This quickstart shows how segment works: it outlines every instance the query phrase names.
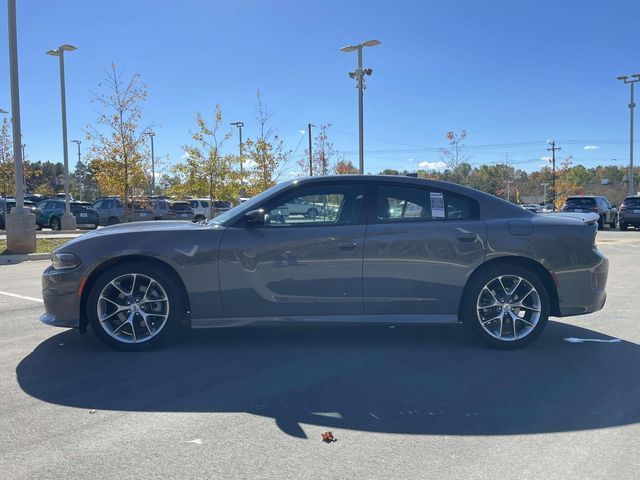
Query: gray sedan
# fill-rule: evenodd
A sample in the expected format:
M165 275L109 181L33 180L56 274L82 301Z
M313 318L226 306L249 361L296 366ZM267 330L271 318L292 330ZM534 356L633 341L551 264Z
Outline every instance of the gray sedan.
M112 226L82 235L57 249L43 277L43 295L46 311L40 320L53 326L72 327L83 333L90 327L101 340L117 348L135 351L172 338L171 332L180 325L201 328L267 323L315 322L322 323L465 323L488 344L502 348L519 348L541 335L549 316L570 316L594 312L604 307L608 262L595 246L597 219L555 215L537 215L495 197L454 184L406 177L368 176L312 177L283 183L201 225L188 222L135 223ZM281 205L294 202L333 206L319 211L314 216L292 219L279 213Z

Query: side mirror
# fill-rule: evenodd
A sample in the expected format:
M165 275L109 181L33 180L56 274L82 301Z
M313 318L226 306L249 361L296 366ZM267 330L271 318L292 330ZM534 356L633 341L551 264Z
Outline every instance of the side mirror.
M248 225L263 225L265 222L265 211L262 209L258 209L247 212L244 216Z

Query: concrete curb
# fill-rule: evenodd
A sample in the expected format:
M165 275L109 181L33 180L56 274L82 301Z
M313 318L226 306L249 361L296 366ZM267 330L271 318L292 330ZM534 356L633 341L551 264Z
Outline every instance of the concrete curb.
M12 264L21 263L27 261L47 260L51 258L51 253L33 253L31 254L18 254L4 255L0 255L0 265Z

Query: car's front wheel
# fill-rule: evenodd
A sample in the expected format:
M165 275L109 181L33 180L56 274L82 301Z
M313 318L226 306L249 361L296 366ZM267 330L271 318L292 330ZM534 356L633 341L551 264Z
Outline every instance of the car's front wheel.
M60 219L56 217L52 217L50 220L50 226L52 230L61 230L61 223Z
M174 325L178 323L178 317L184 310L173 279L162 269L150 264L142 263L129 263L115 266L102 273L91 288L87 303L87 312L89 323L97 337L110 346L123 350L133 351L148 348L162 338L169 336Z
M628 227L629 226L625 223L621 221L620 220L619 226L619 230L622 231L626 231Z
M535 273L526 268L515 266L505 265L490 268L474 276L463 301L462 318L488 345L504 349L512 349L521 347L535 340L543 331L547 323L550 307L549 295L544 284Z

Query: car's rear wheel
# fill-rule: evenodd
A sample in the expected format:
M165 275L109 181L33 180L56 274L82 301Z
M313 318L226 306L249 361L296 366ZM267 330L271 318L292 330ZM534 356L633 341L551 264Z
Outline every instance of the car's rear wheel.
M605 223L605 219L603 215L600 215L599 219L598 220L598 230L603 230L604 228Z
M116 217L112 217L108 219L108 225L114 225L119 223L119 221Z
M617 216L618 215L614 215L613 219L612 220L609 224L609 225L611 229L615 229L618 221Z
M102 273L92 287L87 302L87 312L89 323L97 337L110 346L123 350L133 351L148 348L161 339L169 336L172 329L179 321L178 317L184 310L173 279L162 269L150 264L142 263L129 263L115 266Z
M52 217L50 220L50 226L52 230L61 230L61 223L60 219L56 217Z
M524 267L505 265L490 268L474 276L463 301L462 318L485 342L494 347L505 349L519 348L535 340L543 332L548 320L550 302L548 293L544 284L535 273Z
M308 218L315 219L318 214L318 210L315 208L311 208L307 211L306 215Z
M626 231L628 229L628 225L627 224L620 221L619 225L619 229L622 231Z

